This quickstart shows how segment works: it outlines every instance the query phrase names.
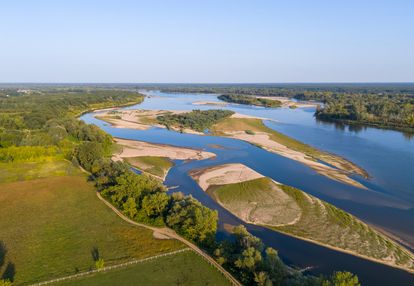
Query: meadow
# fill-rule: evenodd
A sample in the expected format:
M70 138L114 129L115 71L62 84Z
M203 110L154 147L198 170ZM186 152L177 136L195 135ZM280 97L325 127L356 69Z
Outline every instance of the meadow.
M70 163L65 161L57 161L42 163L26 163L10 164L0 172L2 176L0 186L0 218L1 242L3 246L1 254L5 263L0 273L7 272L7 278L13 279L15 285L27 284L50 279L89 270L95 268L95 260L97 256L104 259L106 265L115 264L137 258L142 258L179 249L184 247L180 242L173 240L158 240L153 237L152 231L130 225L122 220L101 202L97 199L94 186L87 179L87 175L72 167ZM31 170L31 174L27 176L17 176L24 170Z
M94 274L93 276L57 283L54 285L65 286L92 286L97 285L101 286L118 285L130 286L137 285L189 285L187 286L215 285L219 286L224 285L232 285L217 270L192 251L187 251L170 256L161 257L154 260L129 266L124 268L113 270L103 273Z

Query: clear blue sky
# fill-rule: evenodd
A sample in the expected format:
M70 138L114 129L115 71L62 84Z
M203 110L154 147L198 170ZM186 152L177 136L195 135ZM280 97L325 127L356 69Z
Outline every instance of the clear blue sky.
M336 1L298 1L232 0L208 1L150 0L146 1L64 0L16 0L0 2L0 82L270 82L369 82L414 81L414 1L382 0Z

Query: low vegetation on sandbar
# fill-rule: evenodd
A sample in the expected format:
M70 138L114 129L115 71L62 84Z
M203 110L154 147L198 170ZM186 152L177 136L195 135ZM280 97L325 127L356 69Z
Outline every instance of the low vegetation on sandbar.
M310 167L319 173L333 179L362 188L366 188L361 184L347 176L350 174L356 174L366 178L368 176L367 172L355 164L339 156L322 151L289 137L270 128L264 125L262 119L254 118L240 118L232 117L221 121L211 127L210 131L215 135L220 136L225 136L246 141L270 151L300 162ZM318 161L326 162L334 167L329 166Z
M167 174L170 169L174 164L170 159L166 157L148 156L139 156L126 158L124 160L131 165L136 168L142 171L150 174L164 180Z
M398 244L348 213L341 210L296 188L280 184L266 177L252 178L245 177L238 180L228 179L237 170L233 170L227 175L228 164L199 170L191 173L192 176L209 195L225 208L246 222L265 226L275 230L339 250L394 266L414 271L414 255ZM245 169L240 169L239 173L243 173Z
M218 96L218 99L222 100L226 102L241 104L247 105L251 105L267 107L281 107L282 103L281 101L273 99L269 99L262 97L258 97L251 95L229 94L226 94Z
M125 286L146 285L193 285L197 286L208 285L215 285L219 286L226 285L231 285L229 281L225 279L223 275L199 256L191 251L187 251L173 255L157 258L153 260L101 273L94 274L94 275L72 280L56 283L56 285L65 286L104 286L121 285Z

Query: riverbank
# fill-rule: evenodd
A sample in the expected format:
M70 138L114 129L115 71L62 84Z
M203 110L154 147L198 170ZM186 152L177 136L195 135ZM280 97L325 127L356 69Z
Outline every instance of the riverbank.
M190 173L194 180L220 205L247 223L255 224L307 241L332 249L414 273L414 255L396 242L349 214L323 201L292 187L279 184L263 176L257 178L260 174L254 177L242 176L235 180L231 174L227 175L228 165L222 165L194 171ZM243 173L247 167L240 164L232 164L231 172L234 174L238 172Z

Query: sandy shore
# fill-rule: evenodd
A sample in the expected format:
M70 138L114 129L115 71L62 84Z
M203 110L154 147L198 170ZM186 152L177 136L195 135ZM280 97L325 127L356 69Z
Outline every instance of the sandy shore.
M226 164L195 171L190 174L198 183L203 190L206 191L210 185L222 185L229 184L238 183L255 179L264 177L261 174L246 166L242 164L234 163L236 164Z
M159 144L154 144L141 141L121 139L119 138L114 138L115 142L123 147L121 153L112 155L114 160L121 160L125 158L143 156L148 156L165 157L169 158L173 160L201 160L215 157L216 155L213 153L195 149L179 147L169 145Z

